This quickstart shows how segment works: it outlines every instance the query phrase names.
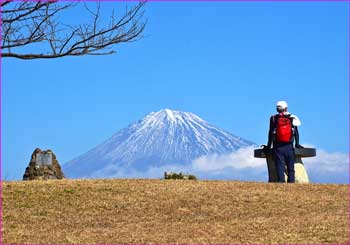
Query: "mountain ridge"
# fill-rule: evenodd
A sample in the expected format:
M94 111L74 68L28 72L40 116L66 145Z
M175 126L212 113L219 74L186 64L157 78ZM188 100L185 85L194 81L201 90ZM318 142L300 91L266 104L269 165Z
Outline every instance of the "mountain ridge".
M138 121L119 131L111 137L94 148L63 165L64 170L67 175L71 177L95 177L95 173L103 169L113 168L134 169L140 171L144 171L150 167L157 167L169 164L183 165L190 164L192 160L204 155L213 154L224 154L232 152L242 147L254 145L254 143L232 134L210 124L195 114L190 112L185 112L166 109L150 113Z

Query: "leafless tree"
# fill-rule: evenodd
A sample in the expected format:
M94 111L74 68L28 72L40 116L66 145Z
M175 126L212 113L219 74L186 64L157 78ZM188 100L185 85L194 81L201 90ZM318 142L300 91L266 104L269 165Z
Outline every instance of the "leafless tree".
M85 3L62 2L46 0L40 1L16 1L10 0L1 2L2 25L1 52L1 57L12 57L22 59L55 58L67 56L98 55L103 55L115 53L115 45L122 43L135 41L141 38L147 21L143 19L145 2L140 2L135 4L131 7L126 7L121 16L116 17L113 9L107 19L101 19L101 10L99 2L94 8ZM72 25L65 24L61 22L61 15L69 9L76 8L78 4L89 18L87 23Z

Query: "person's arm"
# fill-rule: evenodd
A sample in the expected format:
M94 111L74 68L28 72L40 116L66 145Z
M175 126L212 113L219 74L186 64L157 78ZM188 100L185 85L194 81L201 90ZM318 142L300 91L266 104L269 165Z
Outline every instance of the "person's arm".
M267 147L270 149L272 145L273 137L274 124L273 120L273 116L271 116L270 119L269 131L268 136L268 140Z
M304 147L299 144L299 135L298 128L296 125L294 128L295 145L295 147L298 148L302 148Z

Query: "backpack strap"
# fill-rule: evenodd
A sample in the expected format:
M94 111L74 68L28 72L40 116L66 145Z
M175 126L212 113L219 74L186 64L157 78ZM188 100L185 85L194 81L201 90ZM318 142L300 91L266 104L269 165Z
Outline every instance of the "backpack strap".
M290 114L286 115L285 115L281 113L279 114L277 114L273 115L273 123L276 124L279 117L283 116L284 117L288 118L291 122L293 127L294 127L293 122L294 116Z
M272 116L272 121L274 126L276 126L277 121L279 116L281 115L278 114L276 114Z
M272 119L274 127L277 127L277 122L279 117L284 116L286 115L280 114L276 114L272 116Z
M294 126L295 127L293 123L294 118L293 115L289 114L290 115L286 115L286 119L287 118L290 120L292 128L292 130L294 130Z

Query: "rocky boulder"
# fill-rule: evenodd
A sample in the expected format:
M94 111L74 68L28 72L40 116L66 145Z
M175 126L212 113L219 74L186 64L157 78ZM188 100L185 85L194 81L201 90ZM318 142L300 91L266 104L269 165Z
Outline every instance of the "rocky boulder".
M54 153L50 150L42 151L41 149L37 148L36 148L33 153L31 157L31 159L27 168L23 176L23 180L38 180L61 179L65 178L65 177L58 162Z

